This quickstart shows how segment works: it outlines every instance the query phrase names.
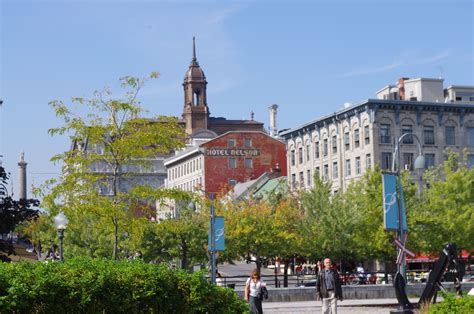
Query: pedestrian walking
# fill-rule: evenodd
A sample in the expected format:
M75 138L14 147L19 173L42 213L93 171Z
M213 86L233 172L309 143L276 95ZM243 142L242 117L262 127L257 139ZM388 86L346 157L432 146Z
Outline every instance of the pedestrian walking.
M251 274L251 277L247 279L245 287L244 296L245 294L245 300L249 302L250 308L251 313L259 314L263 314L262 303L263 299L266 292L266 284L261 280L260 275L257 269L254 269Z
M324 269L319 272L317 277L316 288L316 293L322 301L322 314L337 314L337 300L343 301L341 282L338 273L331 266L331 259L327 258L324 261Z

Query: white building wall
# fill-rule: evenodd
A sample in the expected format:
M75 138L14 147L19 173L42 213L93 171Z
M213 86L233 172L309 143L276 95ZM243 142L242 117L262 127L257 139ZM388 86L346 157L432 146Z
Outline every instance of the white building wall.
M382 152L390 155L391 160L386 170L391 170L393 159L394 143L403 133L403 126L411 126L412 132L421 140L422 154L433 156L435 165L444 161L447 149L462 153L463 147L467 149L467 154L474 158L474 146L467 146L467 139L466 132L467 128L474 128L474 113L465 114L461 117L459 113L453 112L403 110L397 113L392 108L385 109L377 109L371 118L371 111L365 111L355 115L341 119L335 119L323 126L314 128L314 126L300 129L299 135L287 140L288 172L289 182L292 189L307 189L313 187L313 182L307 182L307 174L310 170L311 176L318 171L321 178L332 182L332 188L333 192L346 190L352 181L361 178L367 170L367 156L370 160L369 167L373 168L378 162L383 167ZM415 138L412 144L401 143L400 150L401 167L404 168L404 154L412 154L412 167L419 151ZM388 143L382 143L380 131L382 123L390 126L390 138ZM446 127L454 127L455 137L455 145L446 145ZM433 127L434 144L427 143L425 139L425 127ZM412 171L412 179L416 182L421 182L423 174ZM332 137L336 135L337 151L333 153L332 142ZM360 172L356 172L356 161L359 157L360 163ZM346 149L345 134L349 134L349 147ZM359 129L359 143L357 148L355 135ZM327 139L327 155L324 154L324 143ZM334 171L334 163L337 163L338 172L336 177ZM295 163L292 165L292 151L295 155ZM365 135L365 127L368 127L368 139ZM346 160L350 165L350 174L346 166ZM319 146L319 158L315 148ZM311 151L307 161L307 149ZM302 150L303 160L298 156ZM325 177L325 167L329 176ZM303 184L301 180L301 173L303 178Z

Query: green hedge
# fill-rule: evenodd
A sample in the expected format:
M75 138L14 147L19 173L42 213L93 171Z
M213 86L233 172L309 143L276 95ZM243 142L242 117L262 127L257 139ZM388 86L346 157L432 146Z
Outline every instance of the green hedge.
M77 258L61 263L57 262L43 263L22 263L14 264L0 263L0 313L14 312L29 313L143 313L248 313L248 305L237 296L233 290L212 285L205 279L202 273L189 274L179 270L170 270L166 267L149 264L138 261L131 262Z
M429 311L430 314L443 314L447 313L460 314L470 314L474 313L474 297L467 295L460 297L455 296L455 294L451 293L441 293L444 299L442 302L435 304L430 306Z

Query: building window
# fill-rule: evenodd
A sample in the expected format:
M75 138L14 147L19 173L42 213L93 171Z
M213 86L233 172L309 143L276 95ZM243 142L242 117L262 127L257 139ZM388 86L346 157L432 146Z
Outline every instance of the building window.
M298 152L298 156L300 166L302 163L303 165L303 148L301 147L299 147Z
M380 127L380 141L381 143L390 144L391 137L390 130L390 125L388 124L381 124Z
M295 150L291 150L290 156L291 160L291 166L295 166Z
M434 135L434 127L432 126L424 126L424 144L429 145L433 145L435 144Z
M371 169L372 165L371 156L372 155L368 154L366 156L366 170Z
M236 139L228 139L228 147L235 147L236 145Z
M252 145L252 139L248 138L244 139L244 146L247 147L251 147Z
M345 150L349 150L350 148L350 139L349 132L345 132L347 133L344 133L344 138Z
M366 145L370 143L370 135L369 126L367 125L368 126L364 126L364 135L365 143Z
M413 129L412 125L402 125L402 135L406 133L410 134L404 137L403 142L405 144L413 144L413 136L411 135L413 133Z
M308 145L306 145L306 161L310 161L310 152L311 154L310 146Z
M229 168L233 169L237 168L237 165L236 158L229 158L228 160Z
M229 186L233 187L234 186L238 183L237 182L235 179L229 179Z
M467 127L466 130L466 142L467 146L474 147L474 127Z
M337 179L338 177L338 166L337 162L333 162L333 179Z
M337 153L337 137L335 134L332 138L332 152L333 154Z
M425 166L427 169L435 166L435 154L426 154L424 155L425 159Z
M324 182L328 181L329 171L328 165L326 165L328 164L324 165L323 172L324 170L323 175L323 180Z
M474 154L468 154L467 157L467 163L469 168L474 167Z
M325 158L328 154L328 139L324 139L323 144L323 155Z
M355 129L354 132L354 144L355 148L359 148L360 146L360 133L359 129Z
M351 164L350 159L347 159L345 162L345 175L346 177L351 176Z
M294 189L296 186L296 174L293 173L291 176L292 180L291 183Z
M320 158L320 152L319 141L317 142L315 142L315 157L316 159Z
M317 167L315 169L315 176L316 174L319 178L320 176L320 169L321 168Z
M252 158L245 158L245 168L249 168L247 169L253 168L253 162Z
M310 186L311 186L312 181L311 176L311 170L307 170L307 185Z
M454 127L449 126L445 127L445 135L446 145L455 145L455 127Z
M381 169L384 170L389 170L391 169L392 161L392 154L390 153L382 152L381 155Z
M300 187L304 187L304 175L302 170L299 174Z
M361 173L361 161L360 157L356 157L355 160L355 171L356 175L360 175Z
M404 165L403 169L411 171L413 171L413 154L411 153L403 153L403 165Z
M456 96L455 99L457 101L462 101L462 97Z

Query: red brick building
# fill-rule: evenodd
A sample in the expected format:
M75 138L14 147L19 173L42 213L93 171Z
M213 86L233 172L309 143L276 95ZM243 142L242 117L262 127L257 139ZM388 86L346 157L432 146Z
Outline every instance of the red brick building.
M238 182L244 182L255 179L264 173L276 168L280 169L281 175L286 176L286 148L284 143L262 132L229 132L201 145L204 155L204 168L205 188L206 192L218 192L223 188L235 185Z
M179 152L173 157L166 160L165 165L168 171L167 188L177 188L188 191L202 191L206 193L217 193L230 188L237 183L255 179L265 173L279 168L282 176L286 176L286 148L284 143L263 132L247 131L231 131Z

